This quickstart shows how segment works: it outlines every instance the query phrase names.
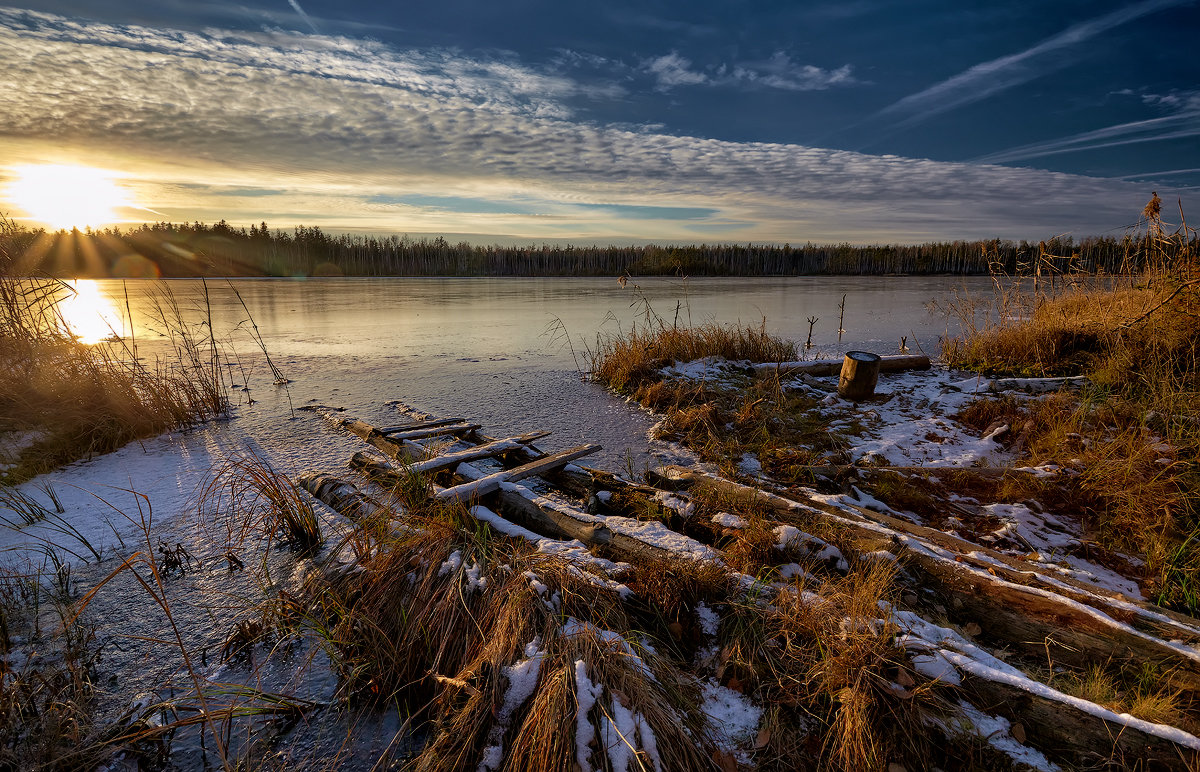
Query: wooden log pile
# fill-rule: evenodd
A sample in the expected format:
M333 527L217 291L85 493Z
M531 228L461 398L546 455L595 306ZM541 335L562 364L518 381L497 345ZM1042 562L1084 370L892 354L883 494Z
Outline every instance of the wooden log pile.
M903 631L915 657L932 651L954 667L947 674L966 701L988 714L999 714L1023 726L1030 745L1069 765L1111 764L1149 768L1185 768L1200 761L1200 739L1181 730L1116 714L1030 677L998 658L1006 652L1045 662L1084 668L1096 662L1155 666L1191 706L1200 705L1200 622L1060 575L1051 575L999 551L847 502L834 503L801 490L766 490L690 469L671 466L658 471L647 486L573 464L600 448L591 444L546 454L531 444L546 435L540 432L497 439L481 433L479 424L457 419L436 419L410 412L403 425L381 428L335 411L321 412L326 421L361 438L384 456L356 452L349 464L367 480L386 489L412 473L432 478L431 495L444 503L465 505L473 518L528 539L575 540L621 561L686 557L722 567L734 582L749 587L756 581L727 567L722 551L664 524L606 513L598 503L617 492L650 500L670 496L687 503L689 495L710 492L754 502L780 527L816 522L841 534L839 544L850 563L894 555L914 602L903 608L881 608L880 615ZM353 518L379 511L379 502L348 481L312 473L300 478L301 486L335 510ZM911 368L913 357L882 358L884 371L889 360Z

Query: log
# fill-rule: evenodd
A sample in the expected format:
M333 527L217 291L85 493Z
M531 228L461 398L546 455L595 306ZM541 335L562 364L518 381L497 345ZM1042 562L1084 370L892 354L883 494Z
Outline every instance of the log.
M439 455L412 465L412 471L426 474L453 467L461 463L474 461L516 451L526 444L549 435L551 432L539 431L523 435L496 440L480 445Z
M1200 652L1168 641L1176 639L1198 640L1199 628L1176 621L1165 610L1149 609L1128 600L1109 598L1079 587L1066 596L1061 586L1070 584L1060 577L1043 583L1054 590L1030 586L1037 576L1028 566L1010 557L946 534L855 506L859 521L850 512L812 499L802 502L721 478L676 467L666 467L663 477L678 482L702 483L736 495L747 496L777 511L822 516L851 532L859 543L859 554L884 549L904 552L906 566L919 586L933 590L945 598L955 619L980 625L984 638L1002 641L1027 654L1078 667L1118 659L1159 664L1173 684L1200 696ZM1134 627L1135 620L1153 633Z
M838 391L839 396L856 402L870 399L874 394L880 370L881 358L877 355L869 352L851 351L846 353L839 376Z
M505 482L515 482L527 477L539 475L565 466L572 461L600 450L600 445L587 444L556 453L512 469L486 476L477 480L440 491L436 496L441 500L451 502L464 502L494 492Z
M316 472L305 472L296 479L300 487L335 511L352 520L356 521L374 514L384 507L375 499L362 493L353 485L332 475Z
M448 419L427 420L415 421L407 424L391 427L383 427L378 430L384 434L392 434L429 428L433 428L466 422L466 419L460 418L450 418Z
M751 365L757 376L772 376L777 373L782 376L786 376L806 374L816 376L832 376L840 372L844 359L819 360L772 363L758 363ZM880 357L880 372L888 373L912 370L926 370L931 368L932 363L929 357L924 355L888 355Z
M481 427L477 424L462 422L450 423L416 429L388 432L372 428L392 441L415 440L447 435L461 436L474 431Z

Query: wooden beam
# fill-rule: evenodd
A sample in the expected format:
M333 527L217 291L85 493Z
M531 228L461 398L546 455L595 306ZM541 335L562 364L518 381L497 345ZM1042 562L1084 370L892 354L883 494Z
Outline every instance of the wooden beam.
M473 498L478 498L498 490L502 483L516 481L558 469L577 459L601 450L600 445L587 444L556 453L512 469L497 473L438 492L437 497L445 501L467 502Z

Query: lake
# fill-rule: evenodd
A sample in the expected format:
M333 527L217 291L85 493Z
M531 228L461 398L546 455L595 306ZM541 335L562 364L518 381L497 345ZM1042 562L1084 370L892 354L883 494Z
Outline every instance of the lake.
M83 330L104 314L103 330L116 329L147 363L169 352L155 309L167 289L187 319L199 323L211 309L213 327L227 359L233 409L229 420L175 435L135 443L111 455L72 465L45 478L58 488L70 518L88 538L109 546L137 530L114 509L92 495L132 490L147 494L160 524L187 512L211 468L231 453L254 452L290 475L313 468L344 475L349 456L362 445L357 439L334 433L316 415L294 409L313 404L342 407L380 426L401 422L393 403L398 400L430 413L473 418L496 436L546 429L554 433L538 445L552 450L595 441L604 449L586 462L608 470L642 469L672 455L672 449L647 439L653 416L581 377L597 337L627 331L634 324L764 323L770 332L805 343L813 316L812 349L802 352L806 358L837 356L851 348L895 354L904 335L910 348L937 356L938 340L952 322L927 311L926 304L965 291L987 293L992 285L986 277L818 277L810 278L640 279L623 287L614 279L524 278L369 278L118 281L79 282L80 300L69 316ZM46 537L62 543L62 534L42 534L36 528L0 533L0 548ZM272 360L291 382L277 387L253 336L252 319ZM845 296L844 334L838 335L839 305Z

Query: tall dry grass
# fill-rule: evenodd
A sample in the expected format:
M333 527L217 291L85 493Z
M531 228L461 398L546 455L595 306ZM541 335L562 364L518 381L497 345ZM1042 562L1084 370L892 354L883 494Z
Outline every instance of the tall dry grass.
M143 363L122 341L85 344L71 335L60 306L75 290L58 280L6 277L4 267L12 261L3 231L12 223L0 220L0 433L21 441L19 455L7 469L0 470L0 484L14 484L73 460L111 451L132 440L191 425L224 413L228 400L221 372L221 358L208 328L187 325L168 289L161 289L162 325L174 343L174 358L160 358L152 364Z
M1129 265L1139 266L1138 273L1097 282L1043 274L1038 283L998 277L992 297L960 298L946 309L960 320L962 333L944 342L943 353L950 366L989 373L1034 376L1087 375L1091 385L1078 397L1063 395L1013 410L1014 426L1025 422L1026 456L1036 462L1056 462L1079 472L1068 484L1075 512L1106 547L1132 552L1147 562L1151 587L1158 602L1194 613L1200 610L1200 427L1200 248L1195 229L1187 225L1181 209L1178 223L1166 223L1157 195L1145 208L1141 229L1129 239Z
M710 356L755 362L771 362L792 361L797 358L797 348L794 342L783 340L766 332L765 321L757 327L715 324L683 327L660 324L632 328L628 334L614 335L599 339L591 357L592 376L605 385L620 392L629 392L651 380L656 371L675 362L687 362Z

